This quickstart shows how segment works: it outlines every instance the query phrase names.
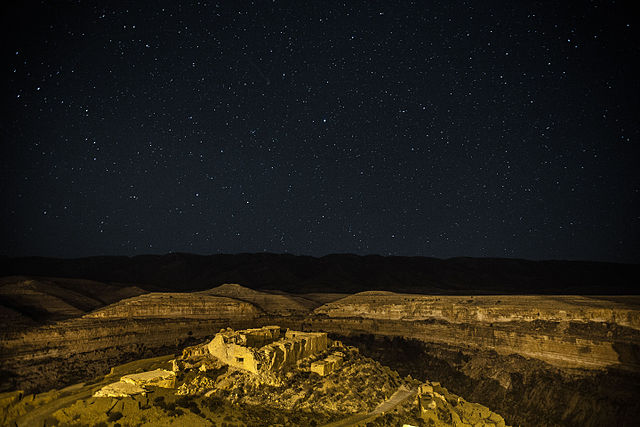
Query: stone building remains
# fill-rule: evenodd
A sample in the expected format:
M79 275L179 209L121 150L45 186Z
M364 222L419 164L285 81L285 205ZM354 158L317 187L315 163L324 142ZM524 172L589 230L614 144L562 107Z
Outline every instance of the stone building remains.
M344 354L340 352L335 353L331 354L322 360L316 361L311 363L310 367L310 371L318 374L321 376L325 376L338 369L342 365L344 358Z
M295 366L300 361L308 357L325 352L330 344L326 333L314 332L304 332L282 329L278 326L266 326L266 327L236 331L229 329L219 332L207 346L210 354L227 364L256 374L274 374Z

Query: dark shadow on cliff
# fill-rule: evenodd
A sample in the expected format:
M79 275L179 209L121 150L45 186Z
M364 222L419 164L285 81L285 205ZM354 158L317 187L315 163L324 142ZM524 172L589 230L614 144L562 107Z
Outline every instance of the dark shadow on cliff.
M400 338L377 337L373 335L345 336L334 336L347 344L358 347L363 354L377 360L404 375L410 375L420 380L440 381L451 391L464 397L467 401L478 402L501 414L509 425L536 426L634 426L640 418L640 375L614 369L599 371L560 370L536 359L529 359L516 355L504 356L491 351L464 352L447 346Z

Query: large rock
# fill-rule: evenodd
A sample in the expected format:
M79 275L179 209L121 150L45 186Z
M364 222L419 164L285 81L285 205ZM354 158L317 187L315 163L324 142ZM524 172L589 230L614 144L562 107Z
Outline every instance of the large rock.
M143 387L148 386L154 386L166 388L175 388L176 375L175 372L162 369L156 369L156 370L133 374L126 375L121 377L121 381Z
M93 397L127 397L133 395L140 394L144 394L147 392L144 388L129 382L119 381L108 385L102 388L93 394Z

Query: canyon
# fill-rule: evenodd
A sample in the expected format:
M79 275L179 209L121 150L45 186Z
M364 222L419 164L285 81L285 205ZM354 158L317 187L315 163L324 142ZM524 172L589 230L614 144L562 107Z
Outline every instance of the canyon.
M235 331L229 328L222 330L209 342L185 348L179 355L138 360L112 368L109 373L90 382L34 395L25 395L21 392L5 393L0 398L0 422L6 425L114 425L247 426L296 425L333 427L355 425L378 426L403 425L506 427L504 417L481 404L470 402L451 392L437 382L419 381L409 376L403 378L394 370L360 354L359 349L328 338L326 333L297 331L271 326ZM318 372L315 368L329 360L335 362L331 371ZM247 355L252 360L276 362L266 364L242 363Z
M147 290L131 281L111 282L92 281L91 289L103 289L112 296L110 301L93 296L94 304L78 296L78 285L64 284L77 279L45 279L30 275L3 279L1 293L12 296L11 303L3 304L2 318L6 325L0 335L0 391L22 390L26 393L41 393L104 375L114 366L139 359L181 352L184 347L210 341L219 330L226 328L242 329L276 325L294 330L324 332L393 369L421 381L438 381L457 395L495 410L510 425L633 425L640 415L640 298L636 295L569 295L457 294L451 295L382 290L349 293L335 287L293 293L282 290L254 289L234 283L186 292L163 291L152 286ZM52 297L37 298L39 307L31 307L33 299L15 297L29 285Z

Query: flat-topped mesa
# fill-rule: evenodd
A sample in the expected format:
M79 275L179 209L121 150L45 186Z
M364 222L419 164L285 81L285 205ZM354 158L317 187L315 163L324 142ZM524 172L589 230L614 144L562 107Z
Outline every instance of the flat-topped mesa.
M183 319L225 319L243 321L248 321L252 320L261 314L262 310L250 303L232 298L207 295L196 293L182 293L155 292L121 300L115 303L87 314L83 318L108 319L133 318L156 319L160 318Z
M327 350L329 341L326 333L314 332L304 332L289 330L284 331L278 326L268 326L261 328L236 331L230 329L224 330L217 334L207 346L209 353L228 365L257 374L276 374L296 365L299 361Z
M337 318L356 317L385 320L405 320L414 321L439 319L452 323L463 324L474 322L491 323L526 322L542 321L551 322L575 322L585 324L590 322L614 324L640 330L640 300L635 296L591 296L569 295L470 295L466 296L405 294L382 291L368 291L352 295L326 304L314 310L314 314Z

